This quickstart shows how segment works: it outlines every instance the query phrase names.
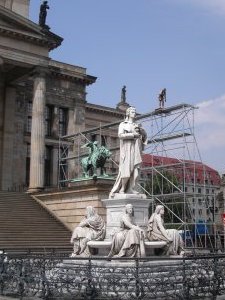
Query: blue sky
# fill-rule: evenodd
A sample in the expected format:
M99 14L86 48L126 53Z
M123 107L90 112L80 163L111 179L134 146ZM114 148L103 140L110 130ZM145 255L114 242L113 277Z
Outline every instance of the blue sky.
M127 99L129 103L135 106L139 112L151 111L157 107L157 94L161 88L167 87L167 106L183 102L198 105L199 109L196 115L196 132L203 161L221 172L225 172L225 53L225 0L91 0L49 0L50 11L48 11L47 22L53 32L63 37L64 41L61 47L53 51L50 55L53 59L76 65L86 67L88 74L98 77L97 82L88 88L87 101L94 103L115 107L120 99L120 92L123 85L127 85ZM42 1L31 0L30 19L38 22L39 7Z

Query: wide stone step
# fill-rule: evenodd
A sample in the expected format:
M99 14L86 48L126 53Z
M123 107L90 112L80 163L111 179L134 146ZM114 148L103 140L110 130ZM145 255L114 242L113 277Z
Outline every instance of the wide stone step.
M61 223L56 219L43 207L30 196L24 193L12 192L14 193L0 192L0 248L18 247L23 248L42 247L40 248L48 247L61 248L65 247L72 248L69 242L71 237L71 232Z

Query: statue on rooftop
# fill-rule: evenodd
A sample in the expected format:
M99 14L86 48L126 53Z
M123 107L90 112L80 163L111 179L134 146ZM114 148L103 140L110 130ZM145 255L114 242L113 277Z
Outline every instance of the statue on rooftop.
M90 256L91 254L87 245L87 242L93 240L98 240L96 241L104 240L106 231L105 227L105 223L101 216L100 217L92 206L88 206L86 209L86 215L81 221L78 226L74 229L71 239L71 244L75 245L74 246L74 250L71 256L72 257L74 257L78 255L85 256Z
M126 86L124 85L121 91L121 102L125 103L126 101Z
M40 7L39 20L39 24L40 26L46 28L44 27L50 28L46 25L47 9L49 9L48 2L49 1L43 1L43 2Z
M139 176L139 172L140 166L142 162L142 151L144 147L147 143L147 135L144 129L139 124L135 123L136 111L135 107L129 107L126 111L126 116L125 121L121 122L118 130L118 134L120 141L120 155L119 172L117 178L109 196L111 198L115 197L115 193L124 194L140 194L136 189L137 181Z
M166 88L165 88L161 90L158 96L159 103L159 107L162 108L164 108L164 105L166 101Z
M120 230L114 234L111 248L110 252L108 256L111 257L145 257L144 235L144 231L140 227L135 224L134 217L133 205L128 203L125 207L125 212L122 216L120 220Z
M172 255L183 254L183 241L181 236L178 231L179 230L173 229L165 229L164 226L163 216L164 214L164 209L163 205L157 205L155 209L155 211L151 216L148 222L147 231L147 238L151 241L166 241L167 245L164 248L162 253L160 254Z

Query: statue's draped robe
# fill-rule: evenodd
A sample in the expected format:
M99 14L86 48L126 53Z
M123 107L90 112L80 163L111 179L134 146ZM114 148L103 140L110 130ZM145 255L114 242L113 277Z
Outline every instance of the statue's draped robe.
M84 218L80 223L74 230L71 239L71 243L74 243L74 254L75 254L79 255L83 253L84 256L89 256L90 254L89 250L87 247L87 242L91 240L103 240L105 237L106 230L104 221L97 213L93 216L88 218Z
M144 234L140 230L132 228L131 229L132 225L135 225L132 219L129 215L125 214L124 214L121 219L120 223L120 230L114 234L114 235L110 252L108 256L110 257L114 256L119 257L144 257L145 255L144 238Z
M125 188L125 192L128 193L135 188L136 181L139 174L138 169L142 162L142 158L141 156L143 147L143 143L141 138L134 138L134 134L137 133L135 129L138 125L134 123L127 121L123 121L119 126L118 135L120 139L120 155L119 172L117 178L113 187L111 191L110 196L112 196L120 191L122 184L122 178L129 178L128 182Z
M147 233L147 238L151 241L166 241L167 245L165 249L165 254L169 254L174 255L179 254L182 249L183 251L183 241L179 233L176 229L165 229L163 223L163 221L160 215L160 214L153 213L149 220L148 224Z

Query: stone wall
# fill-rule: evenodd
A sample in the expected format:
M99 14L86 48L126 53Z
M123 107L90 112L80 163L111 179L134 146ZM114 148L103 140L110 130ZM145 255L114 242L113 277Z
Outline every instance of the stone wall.
M0 5L4 6L4 7L17 13L18 14L22 15L24 17L28 18L29 14L29 6L30 0L0 0Z
M3 111L4 107L4 83L1 72L0 73L0 187L1 189L2 173L2 153L3 135L3 121L4 115Z
M72 187L68 189L63 190L59 190L54 192L35 194L34 197L39 201L51 212L72 231L79 223L83 219L85 215L85 211L87 206L92 206L96 209L97 213L103 217L106 221L106 209L104 205L101 200L107 198L114 182L114 180L105 180L101 179L96 181L92 180L86 180L79 182L74 182Z

